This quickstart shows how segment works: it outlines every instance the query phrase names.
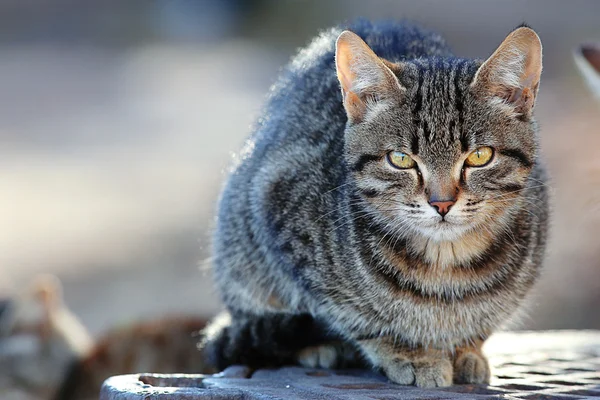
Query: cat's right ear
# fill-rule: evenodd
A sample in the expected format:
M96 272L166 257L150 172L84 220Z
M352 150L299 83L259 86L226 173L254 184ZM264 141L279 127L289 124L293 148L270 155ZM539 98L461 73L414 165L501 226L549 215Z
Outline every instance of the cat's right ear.
M379 102L391 97L396 93L400 93L404 90L401 86L397 78L389 68L358 35L349 31L344 31L339 36L336 43L336 54L335 58L337 75L341 86L343 102L349 121L355 123L362 121L367 113Z
M539 86L542 69L542 44L537 34L530 27L522 26L511 32L494 53L482 64L477 72L471 85L477 93L506 105L518 115L529 116L533 109Z

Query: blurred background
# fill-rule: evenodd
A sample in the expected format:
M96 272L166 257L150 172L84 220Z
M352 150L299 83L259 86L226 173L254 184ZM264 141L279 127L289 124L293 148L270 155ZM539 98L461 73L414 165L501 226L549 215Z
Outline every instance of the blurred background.
M525 21L538 31L544 45L544 71L537 109L544 152L553 179L554 213L546 269L519 327L531 329L568 328L600 328L600 157L600 104L595 103L572 61L572 50L583 41L600 40L600 1L472 1L274 0L90 1L64 0L3 0L0 4L0 294L12 293L41 272L55 273L64 283L67 303L95 335L116 324L173 313L213 314L220 305L211 287L209 241L217 197L233 154L239 150L281 66L320 30L356 17L413 19L444 34L458 56L486 58L514 27Z

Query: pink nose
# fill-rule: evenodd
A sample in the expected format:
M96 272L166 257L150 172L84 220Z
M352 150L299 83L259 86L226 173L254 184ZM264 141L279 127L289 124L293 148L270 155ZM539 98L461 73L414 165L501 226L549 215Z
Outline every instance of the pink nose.
M450 200L446 201L430 201L429 203L432 207L436 209L437 211L442 217L446 215L449 211L451 207L455 204L455 200Z

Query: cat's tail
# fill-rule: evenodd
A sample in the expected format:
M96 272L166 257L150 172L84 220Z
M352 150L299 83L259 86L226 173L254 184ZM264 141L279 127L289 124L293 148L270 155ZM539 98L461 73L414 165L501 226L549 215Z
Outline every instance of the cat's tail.
M225 312L216 317L203 332L203 339L200 345L207 363L221 370L231 365L240 364L254 368L283 366L297 363L297 356L300 351L306 348L337 340L339 339L328 332L324 325L316 320L310 314L267 314L260 316L238 313L232 314Z

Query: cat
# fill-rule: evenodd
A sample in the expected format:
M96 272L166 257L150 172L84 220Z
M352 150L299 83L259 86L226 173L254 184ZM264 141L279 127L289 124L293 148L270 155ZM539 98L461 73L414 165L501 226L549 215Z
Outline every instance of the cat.
M0 398L10 400L22 399L35 400L95 400L99 398L100 389L104 380L114 375L142 372L183 373L209 373L216 372L205 364L201 353L197 351L198 333L206 326L206 319L199 317L164 317L149 321L141 321L110 329L98 339L94 339L85 327L64 303L60 281L52 275L44 275L36 278L28 288L8 299L4 299L0 308Z
M347 27L327 30L293 58L272 87L264 111L221 192L213 243L215 284L227 309L205 331L202 345L210 363L220 369L239 362L255 368L293 363L311 367L334 368L354 362L381 370L392 382L423 387L449 386L453 383L487 383L491 377L488 362L481 349L483 342L518 310L539 274L544 255L549 211L545 169L539 157L537 126L533 114L542 68L542 46L538 35L526 25L514 29L486 61L456 58L441 36L409 22L372 22L361 20Z

